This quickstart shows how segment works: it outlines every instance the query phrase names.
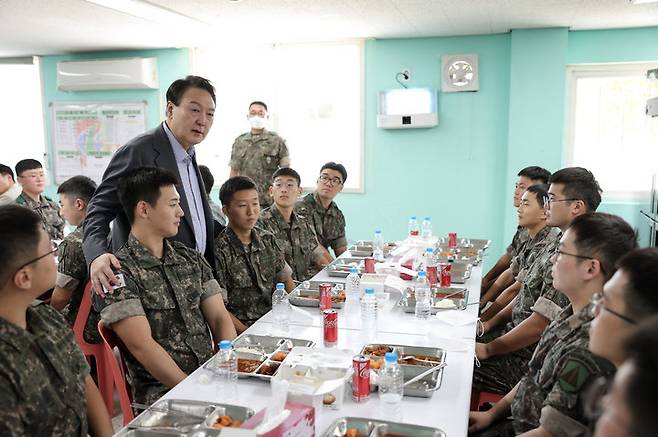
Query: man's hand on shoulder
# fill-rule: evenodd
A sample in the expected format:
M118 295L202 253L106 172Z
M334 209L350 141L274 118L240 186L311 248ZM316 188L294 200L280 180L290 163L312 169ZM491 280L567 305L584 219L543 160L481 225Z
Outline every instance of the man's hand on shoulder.
M111 294L113 291L113 287L118 284L118 279L113 272L121 267L119 260L112 253L105 253L93 260L90 266L90 278L94 292L100 296L104 296L106 291Z

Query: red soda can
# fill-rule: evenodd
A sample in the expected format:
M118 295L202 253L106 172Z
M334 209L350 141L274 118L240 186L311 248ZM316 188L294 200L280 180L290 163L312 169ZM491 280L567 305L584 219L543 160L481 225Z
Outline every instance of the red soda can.
M364 355L355 355L353 358L353 369L352 392L352 397L355 402L364 402L368 400L370 396L370 361L368 357Z
M431 287L436 287L438 284L438 266L436 265L427 265L426 268L427 277Z
M332 308L332 302L331 298L332 286L330 283L321 283L319 286L319 307L321 312Z
M448 234L448 246L452 248L457 246L457 234L453 232L452 232Z
M439 264L440 268L440 287L445 288L450 287L451 285L451 264L449 263L441 263Z
M323 337L325 346L335 346L337 342L337 338L338 334L337 325L338 314L336 310L332 309L328 309L323 311Z
M367 257L364 259L365 273L375 273L375 261L373 257Z

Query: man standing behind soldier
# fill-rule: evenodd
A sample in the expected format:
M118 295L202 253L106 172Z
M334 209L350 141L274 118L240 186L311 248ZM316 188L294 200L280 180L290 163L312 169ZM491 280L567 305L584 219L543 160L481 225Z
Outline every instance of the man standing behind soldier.
M265 129L265 124L268 117L268 109L266 103L259 101L254 101L249 106L249 111L247 116L252 130L237 137L232 147L232 152L229 164L231 177L240 175L247 176L256 183L261 207L271 206L272 200L268 192L272 179L273 174L278 168L290 166L289 152L285 140L276 133Z

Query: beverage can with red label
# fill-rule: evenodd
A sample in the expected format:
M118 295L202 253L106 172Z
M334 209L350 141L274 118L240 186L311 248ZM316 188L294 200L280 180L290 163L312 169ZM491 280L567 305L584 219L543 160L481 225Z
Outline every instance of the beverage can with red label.
M370 361L368 357L364 355L355 355L353 358L352 399L358 403L367 401L370 396Z
M448 234L448 246L452 248L457 246L457 234L453 232L452 232Z
M323 311L323 337L325 346L335 346L337 342L337 338L338 334L337 325L338 314L336 310L332 309L328 309Z
M332 293L332 285L329 283L321 283L319 286L319 307L321 312L328 309L331 309L332 305L331 295Z
M440 270L440 287L445 288L450 287L451 285L451 264L449 263L441 263L439 264Z
M436 265L427 265L426 268L427 277L431 287L436 287L438 284L438 266Z
M364 260L364 267L365 273L375 273L375 259L372 257L366 257Z

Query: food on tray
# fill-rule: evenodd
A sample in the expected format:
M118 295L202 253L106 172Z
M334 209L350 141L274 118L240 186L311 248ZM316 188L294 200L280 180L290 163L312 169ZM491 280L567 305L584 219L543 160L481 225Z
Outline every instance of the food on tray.
M288 352L283 351L279 351L275 353L274 353L271 358L272 361L282 362L286 357L288 353Z
M433 304L433 307L441 309L450 309L457 308L455 304L452 300L448 299L443 299L438 301Z
M241 426L242 422L238 420L234 419L231 416L225 415L218 417L216 422L212 425L212 427L218 429L226 427L238 428Z
M445 292L441 291L443 292L435 292L434 295L437 298L445 298L449 296L453 299L461 299L465 297L463 291L455 291Z
M238 358L238 372L247 373L251 373L255 371L259 366L262 362L258 360L244 359Z
M280 363L272 362L271 362L264 365L259 369L257 373L259 374L273 376L275 372L276 372L280 365Z
M325 393L323 397L323 404L325 405L329 405L333 404L336 400L336 396L331 393Z
M331 298L333 303L345 302L346 298L345 292L344 291L340 291L340 292L336 294L332 294ZM318 300L319 298L319 294L317 293L312 294L308 293L299 293L299 297Z
M260 354L264 351L255 347L252 347L242 346L240 347L235 348L235 353Z
M383 362L385 362L381 359L370 359L370 369L379 369L383 366Z
M441 361L438 357L434 356L415 354L402 354L399 360L400 364L412 365L425 366L434 366L438 365ZM411 357L414 359L408 359L410 358L404 359L407 357ZM417 361L419 360L427 360L425 361Z
M386 353L394 351L392 350L394 349L389 346L385 345L369 345L371 346L367 346L364 350L364 354L368 355L372 355L382 357L386 354Z
M362 434L359 433L357 428L348 428L346 432L344 437L367 437Z

